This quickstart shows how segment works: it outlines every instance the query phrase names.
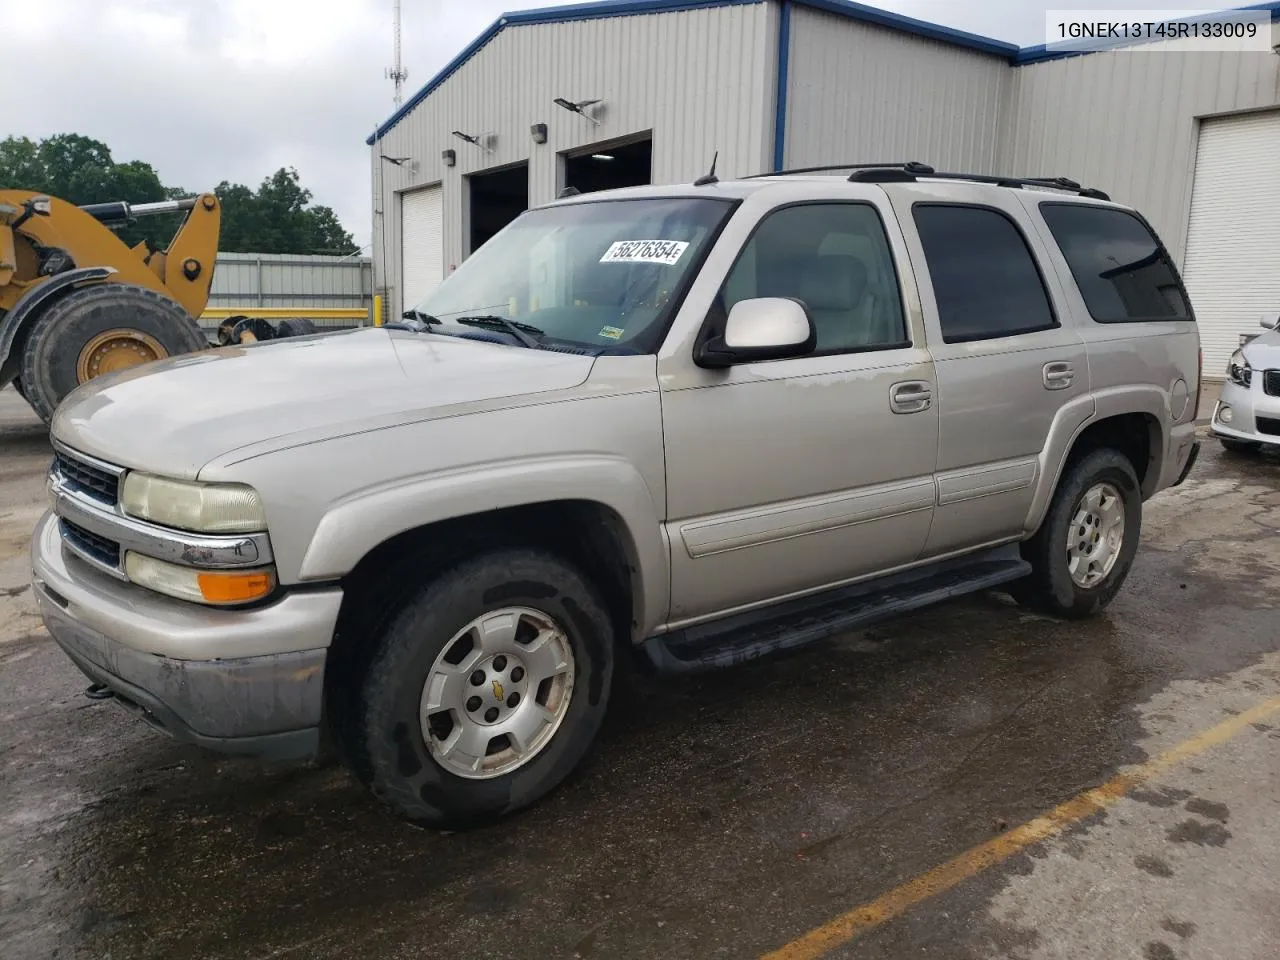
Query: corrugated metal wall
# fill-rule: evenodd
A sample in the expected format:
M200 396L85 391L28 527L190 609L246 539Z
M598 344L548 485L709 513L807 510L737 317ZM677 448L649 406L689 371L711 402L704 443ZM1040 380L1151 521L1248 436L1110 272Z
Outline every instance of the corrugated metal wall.
M1199 120L1204 117L1280 105L1280 58L1269 52L1171 52L1153 44L1142 51L1096 53L1021 66L1011 71L1010 106L1002 114L1000 129L1000 169L1021 175L1064 175L1107 191L1117 200L1138 207L1151 220L1180 265L1184 256Z
M507 27L372 147L374 209L373 239L378 285L392 287L391 309L399 312L399 205L394 192L439 182L444 186L444 255L446 272L463 260L465 174L529 160L531 206L553 199L558 188L559 152L651 130L653 143L652 178L657 183L687 181L704 172L718 149L720 175L742 175L767 169L773 125L773 67L777 11L772 4L750 3L718 8ZM597 97L605 101L599 127L552 104L555 95L575 101ZM451 136L454 129L473 135L497 135L491 154ZM548 143L534 145L528 128L536 122L548 123ZM420 165L416 171L382 161L379 156L410 157ZM457 166L444 168L440 152L448 147L457 150Z
M941 169L992 172L997 154L997 121L1010 68L1006 59L810 9L792 7L785 148L785 166L795 167L828 163L921 160Z
M283 307L310 308L369 308L372 291L372 266L369 258L314 255L293 255L219 252L217 258L208 307L216 308Z

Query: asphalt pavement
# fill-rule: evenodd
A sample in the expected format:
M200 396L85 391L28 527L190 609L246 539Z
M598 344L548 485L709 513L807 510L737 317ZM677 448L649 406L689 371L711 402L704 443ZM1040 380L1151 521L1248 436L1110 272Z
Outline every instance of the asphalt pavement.
M854 957L1270 960L1280 935L1280 593L1280 457L1231 457L1209 443L1187 483L1146 504L1142 547L1128 584L1101 618L1078 624L1039 617L995 593L963 599L790 655L696 678L646 678L622 694L594 752L578 775L531 810L484 830L446 835L394 820L336 764L272 766L177 745L111 704L84 699L85 681L41 629L26 586L26 539L43 506L48 441L12 390L0 391L0 958L623 958Z

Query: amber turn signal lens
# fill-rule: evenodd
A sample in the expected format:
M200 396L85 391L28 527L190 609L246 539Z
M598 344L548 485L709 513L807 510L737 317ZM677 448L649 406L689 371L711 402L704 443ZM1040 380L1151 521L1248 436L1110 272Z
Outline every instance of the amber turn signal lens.
M256 571L254 572L202 572L198 574L198 584L204 600L209 603L222 604L250 602L266 596L275 588L274 576L269 571Z

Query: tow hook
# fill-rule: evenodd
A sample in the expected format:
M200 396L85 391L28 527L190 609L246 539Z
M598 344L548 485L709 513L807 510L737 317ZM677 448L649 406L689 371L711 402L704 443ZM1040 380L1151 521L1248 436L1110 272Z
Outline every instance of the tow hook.
M98 683L94 683L85 688L84 695L91 700L104 700L112 698L114 694L112 690L104 684Z

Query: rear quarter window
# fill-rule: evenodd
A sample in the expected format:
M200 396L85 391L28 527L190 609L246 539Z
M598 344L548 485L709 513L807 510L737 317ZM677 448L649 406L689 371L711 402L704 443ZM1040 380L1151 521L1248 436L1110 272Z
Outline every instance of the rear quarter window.
M1080 204L1042 203L1039 208L1069 267L1093 320L1102 323L1147 322L1193 318L1178 274L1163 246L1141 219L1126 211Z

